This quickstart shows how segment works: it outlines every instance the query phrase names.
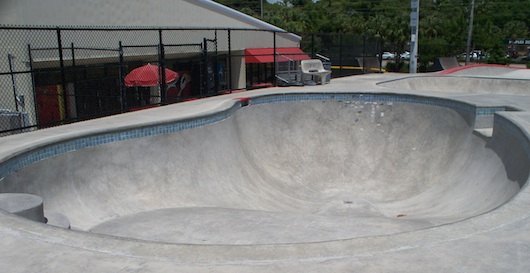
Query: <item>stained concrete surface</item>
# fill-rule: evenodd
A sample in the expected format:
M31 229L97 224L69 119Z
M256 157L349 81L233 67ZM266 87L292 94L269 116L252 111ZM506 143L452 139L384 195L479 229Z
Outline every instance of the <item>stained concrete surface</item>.
M38 192L45 197L45 208L60 210L71 219L72 226L92 233L61 229L31 222L2 212L0 230L4 246L0 252L0 265L14 272L56 272L67 271L90 272L213 272L329 271L396 272L522 272L530 268L529 192L525 186L513 197L519 186L510 179L497 154L487 147L487 142L474 134L457 112L428 106L388 104L357 105L353 102L313 102L289 104L290 111L285 113L281 104L249 106L223 122L179 133L88 148L39 162L4 179L1 185ZM59 141L89 128L104 131L113 127L134 126L140 116L143 122L156 122L168 118L167 114L178 115L209 113L241 93L207 100L56 128L2 139L3 159L14 151L51 141ZM374 83L397 79L402 75L368 75L335 80L324 86L291 88L287 91L333 91L414 93L419 91L378 86ZM491 104L492 100L488 92L446 92L442 89L428 94L437 97L457 97L479 104ZM529 99L520 95L501 95L503 103L525 108ZM505 114L526 128L529 120L525 111ZM67 164L70 168L54 173L43 171L48 164ZM245 96L286 91L280 88L244 93ZM171 181L170 174L177 174L182 178ZM150 220L162 229L146 225ZM115 236L100 235L93 232L111 233ZM38 182L55 180L55 184ZM223 142L232 138L238 141Z

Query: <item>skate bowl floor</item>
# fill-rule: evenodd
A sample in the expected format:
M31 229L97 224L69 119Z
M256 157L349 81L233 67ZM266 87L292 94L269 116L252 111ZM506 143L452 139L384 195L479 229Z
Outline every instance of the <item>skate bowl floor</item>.
M378 101L376 96L372 101L305 101L266 103L243 108L227 119L214 124L175 133L111 143L57 156L52 167L45 161L34 164L26 176L19 172L17 180L33 180L33 173L38 173L41 181L49 179L41 174L47 169L79 163L51 176L48 181L54 181L56 177L68 177L64 184L58 183L48 188L49 194L41 194L57 200L47 202L49 209L71 208L74 212L62 210L75 227L93 232L149 240L179 243L250 244L311 242L389 234L428 227L459 220L490 210L508 200L519 188L519 184L508 179L502 162L491 149L486 149L484 140L474 134L463 118L456 111L434 106ZM81 194L76 196L64 188L76 188ZM79 209L90 211L81 215L75 212Z
M108 143L76 150L37 162L4 179L3 187L19 192L30 192L44 198L47 210L61 213L69 219L73 228L95 233L162 242L202 244L259 244L315 242L389 234L425 228L461 220L493 209L512 197L520 188L519 183L509 179L502 161L492 149L486 147L486 141L475 133L461 113L445 107L406 102L404 97L352 96L350 100L286 101L247 106L218 122L177 132Z
M477 250L482 257L495 257L497 266L526 267L527 261L516 264L495 254L500 249L476 246L500 240L502 250L520 253L525 246L509 242L526 240L529 201L526 184L529 168L526 104L518 93L512 104L492 105L488 94L459 91L458 96L418 93L414 89L376 83L407 81L392 75L370 75L336 80L324 86L284 89L280 88L228 95L43 130L3 139L1 193L32 193L44 199L44 216L58 214L68 218L71 229L59 228L25 219L0 211L2 233L10 252L2 251L0 261L23 271L28 269L63 270L79 267L80 260L94 260L83 267L90 271L142 270L157 271L180 269L198 272L215 269L239 272L281 270L316 272L326 268L336 271L354 268L366 271L396 270L400 272L444 271L460 267L455 260L467 258L478 272L486 266L470 250ZM428 266L408 267L407 259L417 265L434 253L445 258ZM26 256L44 255L57 262L44 265L49 259L30 265L21 262Z

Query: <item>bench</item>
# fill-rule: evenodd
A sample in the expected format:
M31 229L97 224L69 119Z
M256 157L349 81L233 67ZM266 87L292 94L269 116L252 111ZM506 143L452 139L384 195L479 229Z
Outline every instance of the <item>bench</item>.
M325 83L325 77L332 73L330 72L332 71L324 69L322 61L318 59L312 59L310 60L302 60L301 62L302 78L302 82L304 82L305 76L309 75L312 76L316 76L320 78L321 85Z

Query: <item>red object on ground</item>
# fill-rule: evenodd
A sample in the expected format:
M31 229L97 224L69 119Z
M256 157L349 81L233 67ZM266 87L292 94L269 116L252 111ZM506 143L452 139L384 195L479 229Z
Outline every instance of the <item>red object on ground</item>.
M439 74L450 74L467 69L475 68L480 67L490 67L505 68L509 68L518 69L504 65L494 64L472 64L470 65L457 67L444 70L437 72Z
M245 63L274 63L274 48L249 48L245 50ZM286 62L292 60L296 61L303 60L307 60L311 59L307 54L303 52L300 48L293 47L291 48L276 48L277 58L277 62Z
M137 86L142 87L157 86L161 81L161 68L156 65L147 64L132 70L125 78L125 85L128 87L133 87ZM172 82L179 77L179 74L176 72L166 68L165 71L166 83Z

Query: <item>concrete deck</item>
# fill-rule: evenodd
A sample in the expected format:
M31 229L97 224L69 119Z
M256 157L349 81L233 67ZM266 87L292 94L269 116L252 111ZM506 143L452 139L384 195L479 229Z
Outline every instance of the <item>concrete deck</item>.
M442 107L397 102L319 101L296 101L245 106L220 122L176 132L112 142L59 154L31 164L1 178L0 192L25 192L40 195L44 200L45 212L65 214L71 222L72 230L30 221L0 210L0 271L11 272L505 272L527 272L530 268L530 190L526 184L530 167L528 153L516 141L498 143L504 132L497 128L470 128L462 114ZM455 100L478 106L505 107L516 110L499 114L519 127L526 139L530 134L530 70L495 67L473 67L445 75L372 74L336 79L326 85L266 89L227 95L136 112L6 137L0 139L0 162L6 162L41 148L86 137L195 119L230 109L240 98L282 94L353 93L398 94Z

